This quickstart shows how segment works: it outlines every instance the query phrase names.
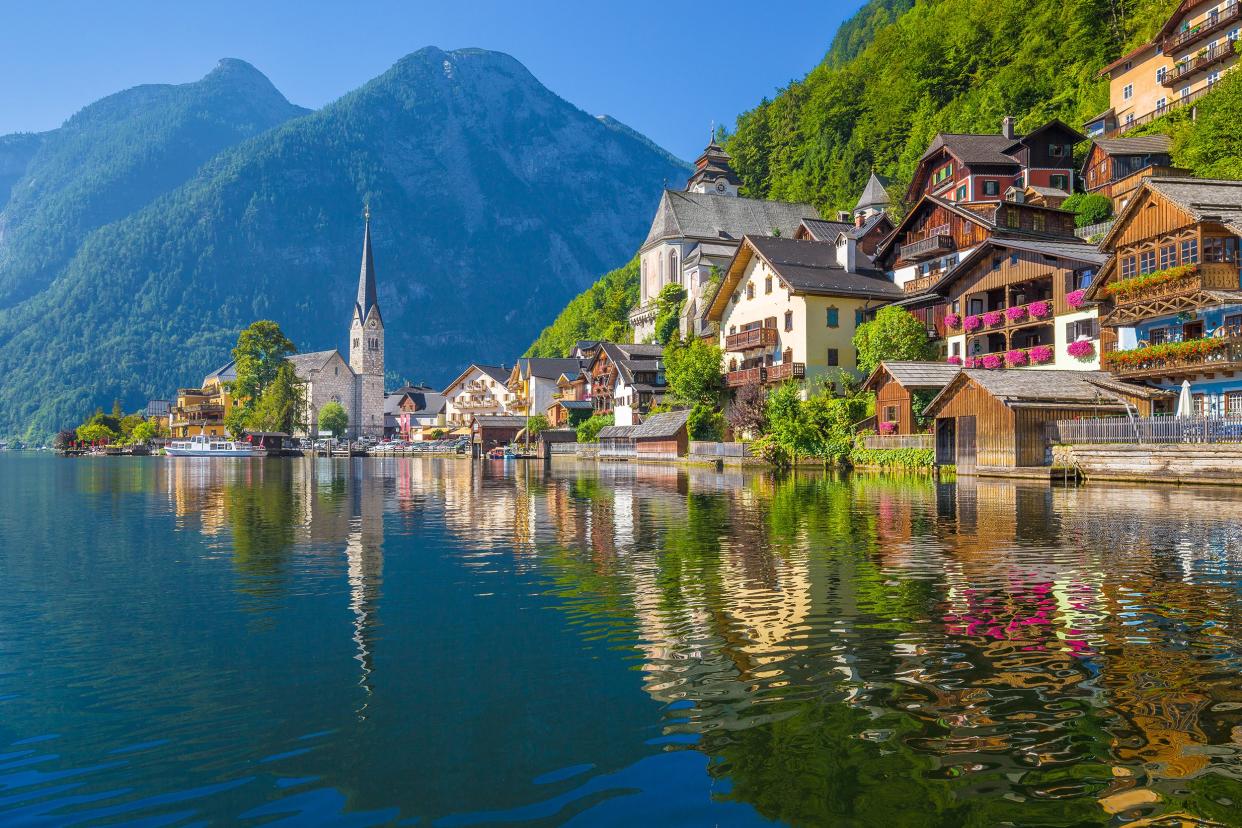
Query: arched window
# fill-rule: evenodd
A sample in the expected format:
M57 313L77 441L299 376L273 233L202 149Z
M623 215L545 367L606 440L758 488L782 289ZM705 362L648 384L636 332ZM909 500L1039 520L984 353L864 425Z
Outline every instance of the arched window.
M644 302L649 295L648 282L648 273L647 260L644 256L641 261L641 276L640 283L642 291L642 298Z
M670 268L669 279L670 283L681 284L681 279L680 270L678 266L678 254L675 249L670 252Z

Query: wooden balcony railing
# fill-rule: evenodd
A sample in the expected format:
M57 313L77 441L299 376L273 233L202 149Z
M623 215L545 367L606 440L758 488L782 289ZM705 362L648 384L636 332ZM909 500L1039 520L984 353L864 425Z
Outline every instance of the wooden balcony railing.
M760 348L773 347L777 345L778 333L775 328L764 327L742 331L726 336L726 351L743 351Z
M1164 55L1172 55L1202 40L1240 19L1240 6L1235 3L1222 13L1212 12L1202 21L1196 25L1171 35L1163 40L1162 51Z
M1166 87L1171 88L1185 82L1186 79L1235 56L1236 52L1235 42L1231 40L1226 40L1221 44L1216 44L1202 51L1189 60L1179 64L1171 71L1167 73L1162 83Z
M769 383L780 383L791 379L800 380L805 377L805 363L785 362L780 364L768 366L766 368L766 381Z
M725 383L728 388L735 388L755 384L762 384L764 380L764 367L752 367L754 368L743 369L727 372L725 376Z
M944 273L937 271L926 275L910 280L904 284L903 289L907 294L914 294L921 293L929 289Z
M1208 262L1197 265L1197 270L1181 278L1156 284L1112 297L1115 305L1119 307L1205 290L1236 290L1240 289L1239 265L1235 263Z
M1118 377L1137 379L1167 376L1171 377L1242 370L1242 336L1234 335L1225 337L1191 340L1124 351L1111 347L1105 349L1102 361L1103 367Z
M924 239L900 246L899 251L899 259L908 262L913 262L953 252L957 247L954 240L948 231L936 233Z

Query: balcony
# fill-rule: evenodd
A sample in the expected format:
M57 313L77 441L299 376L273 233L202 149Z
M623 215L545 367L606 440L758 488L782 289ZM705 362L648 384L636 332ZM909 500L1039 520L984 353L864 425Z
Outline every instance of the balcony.
M1242 370L1242 337L1235 333L1230 336L1163 343L1125 351L1108 348L1103 355L1102 367L1118 377L1130 379L1153 379L1161 377L1181 378L1196 375L1210 375Z
M1237 53L1234 40L1227 40L1222 44L1202 50L1193 57L1186 61L1178 64L1172 71L1168 73L1162 83L1164 87L1172 88L1184 83L1190 78L1210 68L1234 57Z
M936 271L921 277L909 280L903 286L903 290L908 294L917 294L929 290L944 273L940 271Z
M775 328L761 327L730 334L726 338L726 351L740 352L753 349L775 347L778 340L778 333Z
M899 251L899 260L907 262L916 262L950 253L956 250L956 243L946 228L924 239L900 246Z
M1240 288L1239 265L1235 263L1210 262L1197 265L1182 277L1165 280L1159 280L1127 290L1110 292L1114 308L1105 318L1110 325L1126 325L1146 318L1195 309L1201 305L1218 301L1209 295L1201 295L1203 291L1226 290L1236 291ZM1125 284L1129 279L1105 287Z
M1222 13L1212 12L1202 21L1196 25L1165 38L1162 45L1162 52L1166 55L1172 55L1179 51L1183 50L1225 28L1231 24L1239 20L1242 15L1242 9L1235 3Z
M790 380L802 380L805 376L805 363L786 362L780 364L767 366L766 371L766 381L770 384L774 384Z
M735 388L755 384L763 384L765 369L762 367L754 367L752 368L744 369L727 372L725 376L725 383L728 388Z

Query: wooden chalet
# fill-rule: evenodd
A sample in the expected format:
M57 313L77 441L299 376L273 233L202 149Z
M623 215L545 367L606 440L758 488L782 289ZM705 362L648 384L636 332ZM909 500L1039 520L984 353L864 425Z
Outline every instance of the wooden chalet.
M1128 410L1149 417L1154 402L1169 395L1156 389L1120 382L1102 372L1053 370L1035 371L963 369L928 406L924 415L935 420L936 465L955 465L959 474L1020 474L1051 465L1051 444L1048 434L1048 425L1060 420L1084 417L1125 415Z
M878 365L866 381L862 389L876 394L876 419L878 430L883 434L910 435L927 430L917 419L914 404L917 398L925 404L935 397L961 371L958 366L936 362L900 361L885 361ZM925 405L919 405L921 410L925 410Z
M1117 211L1124 207L1132 194L1144 180L1153 177L1177 177L1188 176L1190 172L1172 167L1171 140L1167 135L1150 135L1146 136L1119 138L1097 138L1090 144L1081 174L1086 191L1103 195L1111 199Z
M646 344L630 344L606 342L600 344L597 352L585 369L589 377L592 411L596 414L614 413L623 425L631 424L664 398L666 384L662 360L663 346Z
M1086 299L1101 302L1103 367L1119 377L1145 381L1171 388L1190 382L1195 408L1203 414L1242 414L1242 181L1183 178L1151 178L1144 182L1105 236L1100 249L1112 255L1105 270L1087 292Z
M690 448L687 425L689 412L685 410L652 414L644 423L629 426L619 425L604 427L599 434L601 456L617 458L632 457L637 459L670 460L685 456Z

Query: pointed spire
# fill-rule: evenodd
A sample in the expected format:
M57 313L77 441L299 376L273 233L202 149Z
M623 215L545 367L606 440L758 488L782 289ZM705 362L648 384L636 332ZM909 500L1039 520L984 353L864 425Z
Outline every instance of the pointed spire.
M881 212L889 206L890 200L886 190L887 181L876 174L873 170L856 206L853 212L857 213L866 211Z
M373 307L379 316L376 282L370 235L370 215L369 204L364 207L364 237L362 258L355 310L355 317L360 322L365 322Z

